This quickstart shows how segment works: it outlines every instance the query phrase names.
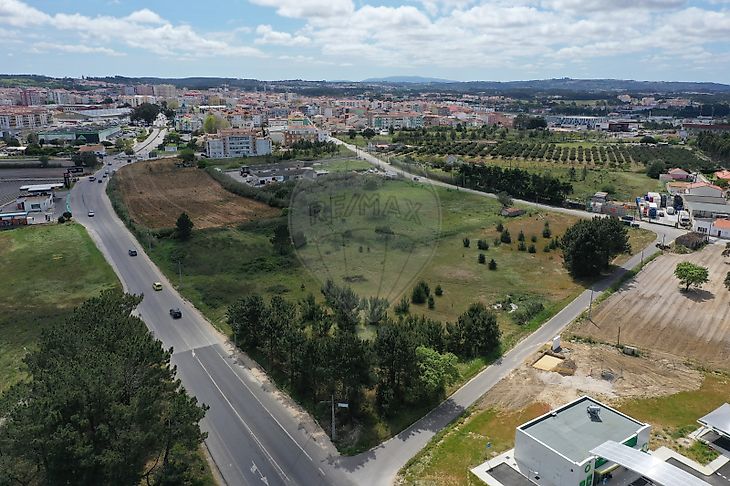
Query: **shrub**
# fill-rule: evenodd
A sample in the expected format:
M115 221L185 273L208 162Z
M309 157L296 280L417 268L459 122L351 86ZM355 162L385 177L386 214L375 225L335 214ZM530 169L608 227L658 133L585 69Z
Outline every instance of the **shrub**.
M493 241L493 245L496 247L500 246L501 242L499 238L495 238Z
M478 262L481 264L485 264L486 262L486 258L484 254L482 253L480 253L478 257Z
M518 250L521 251L526 251L527 248L525 243L523 242L525 241L520 241L518 245Z
M399 303L395 306L394 310L396 314L400 315L404 315L409 313L410 306L410 302L408 301L407 297L404 296Z
M491 259L488 265L488 269L491 270L496 270L497 268L497 264L495 260L493 259Z
M525 324L536 315L541 312L545 308L541 302L529 300L521 303L516 311L511 314L513 321L519 325L523 325Z
M534 235L532 235L530 239L533 243L537 242L537 237Z
M502 232L500 236L500 242L510 244L511 242L511 236L508 230L508 229L505 228Z
M523 242L525 241L525 236L522 230L521 229L518 235L518 241Z
M470 239L468 237L464 237L466 238L463 238L463 245L465 248L469 248L470 246Z
M489 245L486 240L480 240L482 239L478 240L478 245L477 245L479 250L483 250L485 251L489 249Z
M543 238L550 238L552 235L552 233L548 222L546 221L544 225L544 227L542 233Z
M421 304L425 303L430 295L430 289L425 281L420 281L413 289L411 298L411 302L415 304Z
M503 223L500 221L499 221L496 226L496 230L499 232L502 232L504 229Z
M435 295L438 296L442 296L443 294L443 290L441 286L442 285L437 285L437 286L435 289Z
M528 252L533 254L536 253L536 248L534 244L530 244L528 248Z
M63 216L59 216L58 219L58 223L61 224L65 223L66 221L66 220Z
M428 308L430 309L434 309L435 307L435 302L433 296L429 296L428 299Z
M543 250L545 253L549 253L551 250L550 245L548 244L546 244L543 249Z

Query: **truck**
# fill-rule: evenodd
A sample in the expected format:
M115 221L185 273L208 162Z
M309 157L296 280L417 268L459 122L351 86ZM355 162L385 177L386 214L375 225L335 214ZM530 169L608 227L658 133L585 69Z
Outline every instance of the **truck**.
M658 205L656 202L650 202L649 204L648 215L650 219L656 219L657 215Z
M683 210L679 212L679 214L678 219L680 224L683 226L688 226L690 223L690 217L688 212Z

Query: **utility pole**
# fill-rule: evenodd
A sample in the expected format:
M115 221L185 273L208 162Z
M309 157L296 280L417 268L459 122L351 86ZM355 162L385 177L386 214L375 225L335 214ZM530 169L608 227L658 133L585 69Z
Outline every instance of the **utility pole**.
M331 434L333 443L336 439L335 413L334 395L332 393L331 398L331 422L332 420L331 429Z
M592 314L591 316L592 309L592 305L594 293L592 286L590 290L591 291L590 296L589 306L588 313L588 319L591 323L592 321Z

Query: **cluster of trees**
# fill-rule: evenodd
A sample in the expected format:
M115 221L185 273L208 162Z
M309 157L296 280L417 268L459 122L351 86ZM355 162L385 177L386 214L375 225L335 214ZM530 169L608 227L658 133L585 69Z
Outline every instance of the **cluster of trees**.
M339 150L339 146L332 142L299 140L293 144L289 149L279 154L280 159L285 160L303 158L317 158L326 155L338 154Z
M141 121L149 125L152 124L155 119L161 111L161 107L159 105L145 102L141 104L133 109L130 115L130 121Z
M78 307L69 318L43 332L36 350L29 353L25 359L30 379L14 386L3 395L0 404L0 484L113 484L134 486L145 483L152 485L195 484L200 464L197 449L205 438L198 425L207 410L184 391L170 366L171 350L164 350L138 317L131 314L142 298L115 291L107 291Z
M565 264L572 275L576 277L587 277L599 275L603 270L607 269L612 259L619 254L630 251L627 227L616 218L595 217L587 220L582 220L567 229L560 242Z
M458 169L467 186L481 191L497 193L502 192L507 192L514 197L533 200L556 205L562 204L568 195L574 190L570 183L561 181L557 178L548 175L532 174L524 170L515 168L503 168L496 166L488 166L477 164L461 164Z
M524 114L520 114L515 117L514 122L514 128L521 130L530 129L542 129L547 128L547 124L546 120L542 117L532 116Z
M700 132L697 137L697 147L715 159L727 162L730 161L730 133L719 134L708 132Z
M459 377L455 367L457 355L469 358L498 352L501 335L495 315L481 304L474 304L456 321L445 325L438 321L410 315L405 311L397 321L387 315L388 302L379 298L361 299L349 288L337 286L329 280L321 288L325 303L318 303L311 294L300 303L292 303L276 295L267 302L259 295L249 295L230 306L226 315L236 343L245 350L264 359L270 372L282 378L289 389L314 404L333 395L350 403L351 419L361 413L366 390L375 388L379 412L388 415L410 404L441 398L447 386ZM364 340L357 336L357 327L364 322L378 325L374 340Z

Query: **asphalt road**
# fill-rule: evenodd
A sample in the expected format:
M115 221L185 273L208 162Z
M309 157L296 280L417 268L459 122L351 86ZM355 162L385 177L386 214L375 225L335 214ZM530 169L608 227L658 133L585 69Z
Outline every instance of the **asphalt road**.
M137 311L154 335L168 348L173 347L172 361L185 388L201 402L211 406L201 425L208 434L206 445L226 484L233 485L306 485L349 484L348 480L340 473L331 468L333 448L320 446L321 438L312 437L305 426L277 396L271 386L257 379L256 375L239 363L222 335L215 330L191 304L183 300L148 257L133 236L116 216L105 193L107 178L102 184L87 178L77 183L70 194L70 205L77 221L84 225L121 280L125 291L145 296ZM118 168L126 164L126 156L107 158L108 165L98 171L97 178L107 169ZM151 135L154 139L149 144L139 144L140 152L149 151L164 134L158 132ZM169 309L179 307L183 313L182 319L171 320ZM163 282L163 291L153 291L152 285L156 281ZM131 258L127 251L134 246L139 255ZM88 211L94 211L94 217L88 217Z

